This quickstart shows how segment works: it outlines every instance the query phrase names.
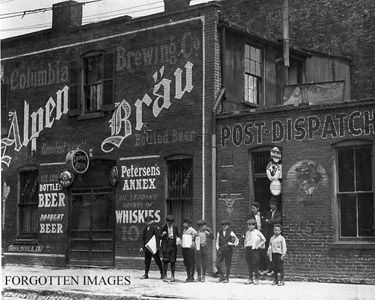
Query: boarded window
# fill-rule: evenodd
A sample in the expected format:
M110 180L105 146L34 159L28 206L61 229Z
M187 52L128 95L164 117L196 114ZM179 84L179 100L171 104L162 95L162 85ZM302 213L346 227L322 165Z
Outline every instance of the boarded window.
M19 213L19 238L37 238L38 224L37 208L38 206L38 169L33 169L29 170L20 171L19 176L19 183L20 189L18 209Z
M340 237L375 237L374 231L375 221L374 206L372 154L371 153L372 149L371 145L340 148L337 151L338 194L339 220Z

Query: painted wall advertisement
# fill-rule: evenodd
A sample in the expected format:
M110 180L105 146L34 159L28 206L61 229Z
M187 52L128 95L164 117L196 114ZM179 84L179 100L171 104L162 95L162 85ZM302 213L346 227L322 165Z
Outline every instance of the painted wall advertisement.
M144 157L144 158L132 160L122 160L118 166L119 174L117 189L118 195L115 214L117 230L120 229L121 240L125 241L128 243L134 243L134 249L138 249L141 244L142 233L145 217L150 216L154 218L155 223L162 222L164 219L162 215L164 202L162 201L163 189L162 163L161 159L150 157Z
M41 238L54 239L54 238L59 239L66 233L66 227L68 199L65 191L62 186L58 182L58 173L55 167L42 167L39 171L38 209L38 220L39 226L38 233Z

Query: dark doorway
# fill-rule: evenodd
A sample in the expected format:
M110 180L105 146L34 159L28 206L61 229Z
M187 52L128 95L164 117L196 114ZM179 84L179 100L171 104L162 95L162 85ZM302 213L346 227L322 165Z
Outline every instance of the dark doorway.
M114 210L115 188L109 185L109 174L114 162L108 161L94 161L90 163L90 167L87 173L83 175L79 175L75 182L71 192L70 227L70 246L68 258L68 264L75 266L114 266Z

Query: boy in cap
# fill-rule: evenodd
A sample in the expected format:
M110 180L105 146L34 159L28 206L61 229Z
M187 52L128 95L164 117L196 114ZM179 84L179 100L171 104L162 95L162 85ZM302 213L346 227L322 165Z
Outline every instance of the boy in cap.
M191 220L186 218L183 221L183 228L184 228L182 236L182 251L183 259L187 274L187 278L186 278L185 282L193 282L194 280L195 264L195 251L194 246L195 248L194 242L197 235L197 231L193 228L191 226Z
M161 248L163 264L163 274L164 280L166 282L168 266L169 262L171 266L171 277L170 281L173 282L175 281L175 266L177 251L177 239L179 239L179 234L177 225L174 224L174 218L172 215L168 215L166 218L167 223L163 226L162 231L162 239Z
M140 250L140 252L144 252L145 262L145 274L140 279L148 279L148 275L150 267L151 261L152 256L155 262L159 268L162 280L163 278L163 272L162 265L159 254L160 236L160 228L154 224L153 218L150 215L145 218L145 224L142 237L143 241L143 246ZM147 244L153 237L155 238L156 248L155 247L156 252L154 253L149 250L146 246Z
M250 219L254 219L256 222L256 229L264 233L265 227L266 229L265 219L263 215L260 211L260 203L258 202L253 202L251 205L251 209L252 213L250 215ZM262 271L261 272L262 275L267 274L268 259L267 258L265 246L263 246L262 250L259 251L260 255L259 266Z
M234 232L229 229L229 221L224 221L221 223L222 229L217 233L216 246L217 252L216 267L220 276L219 282L228 283L229 281L229 277L231 265L232 256L233 252L233 247L238 245L239 241L237 237ZM225 279L222 271L222 264L225 260L226 274Z
M274 224L274 234L271 238L268 250L268 254L269 254L272 262L272 266L274 273L274 278L273 285L277 285L281 286L285 284L284 279L284 269L283 267L284 263L284 259L287 251L285 238L281 235L282 227L280 224ZM280 273L280 278L279 276Z
M196 240L196 267L198 275L198 281L203 282L205 281L205 277L207 266L209 253L208 248L208 242L207 244L208 239L213 239L214 237L212 230L208 227L206 221L202 220L197 221L198 228Z
M270 200L270 211L268 211L265 217L265 227L264 234L266 238L266 242L265 246L267 250L269 245L270 240L273 235L273 226L276 224L281 224L281 221L282 217L280 212L278 209L278 202L277 198L273 197ZM272 266L266 256L267 266L268 271L267 275L270 276L273 274L272 271Z
M246 233L244 243L245 252L245 256L248 266L249 274L249 278L246 284L259 284L259 266L260 252L264 245L266 241L265 237L263 235L259 230L255 228L257 223L255 219L249 219L247 222L248 230ZM254 282L253 279L253 272L254 274Z

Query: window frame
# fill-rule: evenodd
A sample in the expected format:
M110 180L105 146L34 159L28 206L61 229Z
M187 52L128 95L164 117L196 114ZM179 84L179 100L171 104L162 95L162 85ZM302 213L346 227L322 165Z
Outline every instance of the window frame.
M17 173L18 177L18 181L17 204L17 240L36 240L38 237L39 226L38 211L38 204L39 182L39 169L34 166L21 167L23 168L18 169ZM21 172L37 172L36 177L36 186L37 184L36 191L35 202L30 203L22 202L22 198L21 194L22 190L21 181ZM35 232L24 233L22 227L22 211L21 207L33 206L36 215L35 222L34 227L35 225Z
M264 49L253 44L249 43L244 43L243 55L244 93L244 103L248 105L257 107L262 105L263 90L264 76ZM254 80L256 84L256 88L252 90L256 92L256 100L253 95L251 102L250 96L249 81L250 79ZM259 61L251 56L252 48L259 51ZM251 65L253 61L255 70L253 73L251 70ZM258 65L259 67L259 72L256 71ZM247 52L247 48L249 49Z
M371 162L372 174L375 169L375 153L374 144L372 140L362 139L356 139L354 140L349 140L343 141L333 144L333 158L334 160L332 165L333 183L333 188L334 192L333 199L333 209L334 239L334 243L337 244L346 244L344 243L357 244L366 243L375 244L375 236L358 236L358 214L356 219L357 227L357 236L341 236L341 212L339 195L346 194L356 194L356 198L358 194L364 194L360 191L351 191L339 192L339 180L338 151L341 149L353 149L363 147L370 147L371 158ZM364 193L372 193L373 202L374 208L374 225L375 223L375 177L373 174L372 179L372 191L367 191ZM356 207L357 211L358 209L357 205ZM358 203L358 200L355 202Z
M82 115L91 115L96 114L101 112L103 107L104 83L104 51L92 51L87 53L82 56L82 66L81 95L80 99L81 103L81 111ZM94 111L86 111L87 107L86 98L87 98L86 91L86 83L87 79L86 68L87 70L86 60L91 58L95 58L96 57L100 57L100 62L102 69L102 75L100 79L101 81L101 105ZM98 84L99 80L95 83Z
M165 176L165 216L168 212L169 203L167 202L173 201L177 201L181 202L182 208L183 206L182 202L190 202L191 206L191 214L188 218L192 218L194 214L194 160L192 156L188 155L173 155L165 159L165 171L166 169ZM186 197L170 197L169 190L169 162L174 161L181 161L183 160L190 161L191 167L191 195ZM179 216L175 216L175 223L181 230L182 226L182 219L187 216L184 216L181 213L181 220L178 219Z

